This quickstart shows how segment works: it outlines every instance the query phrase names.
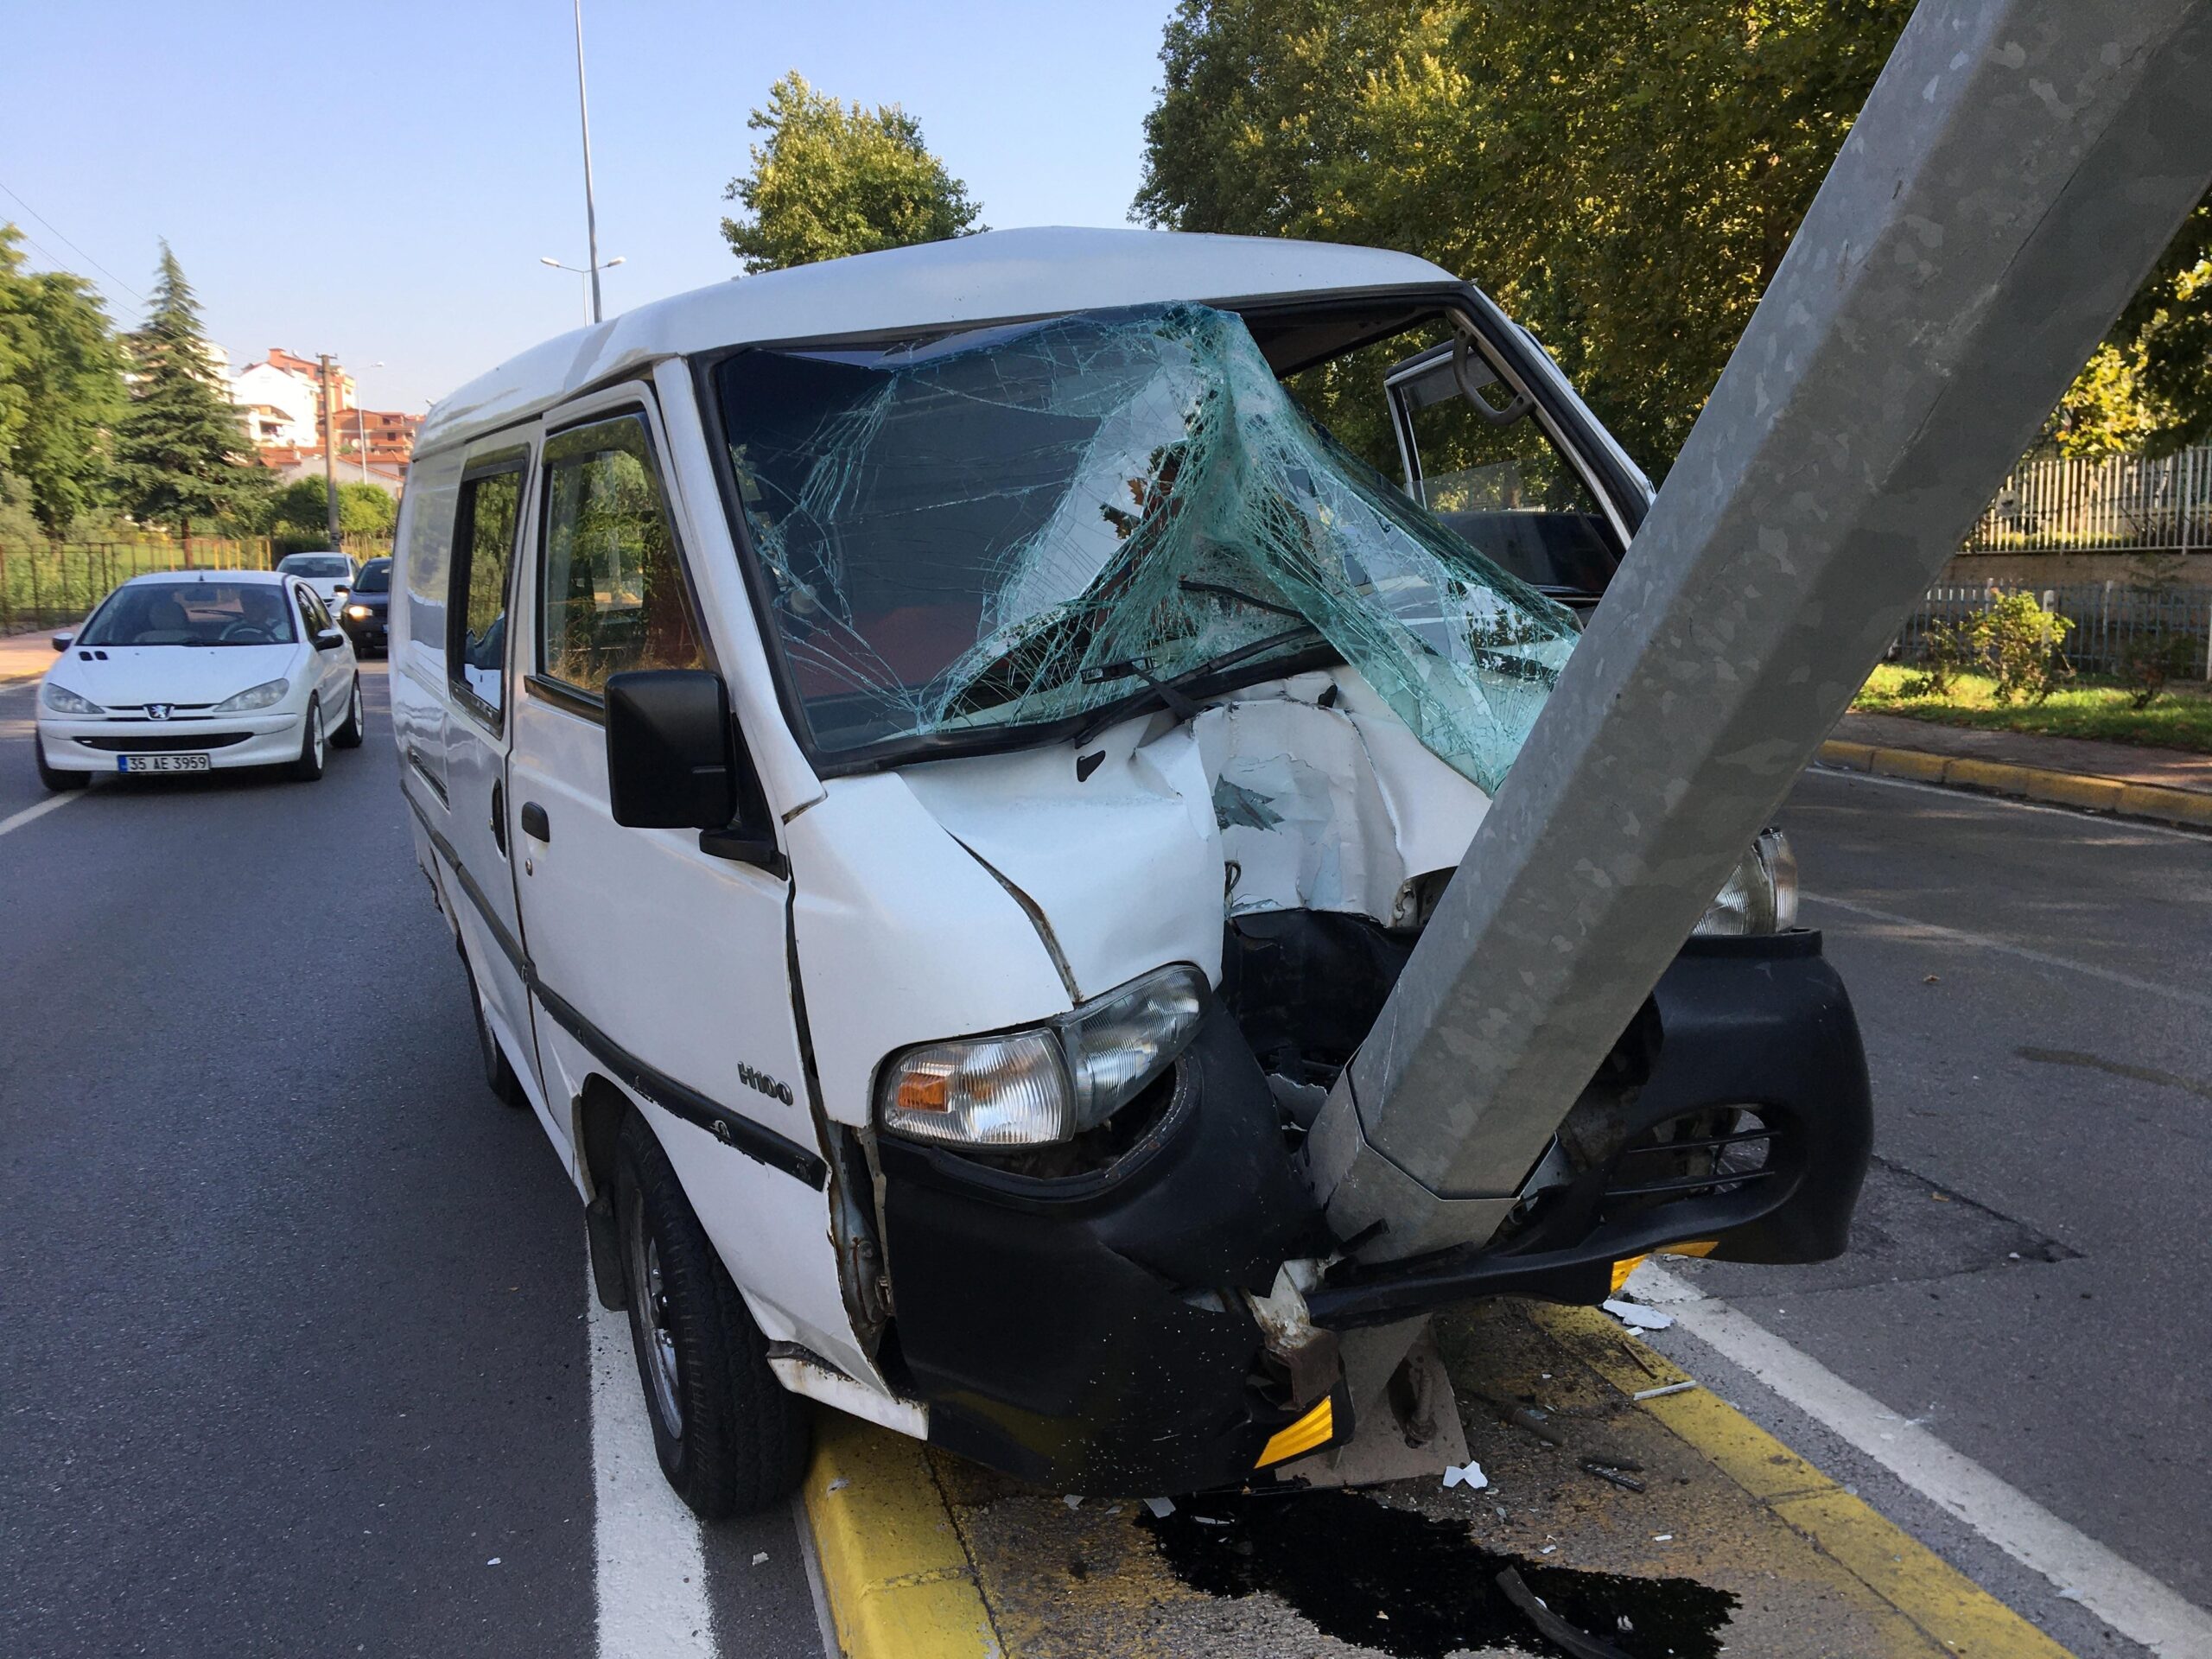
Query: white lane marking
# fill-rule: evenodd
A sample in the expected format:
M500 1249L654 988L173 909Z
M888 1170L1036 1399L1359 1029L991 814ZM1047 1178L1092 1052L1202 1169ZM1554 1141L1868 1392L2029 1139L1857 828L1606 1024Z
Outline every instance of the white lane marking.
M1629 1281L1637 1296L1673 1311L1679 1325L1987 1540L2080 1601L2112 1629L2166 1659L2202 1659L2212 1651L2212 1616L1931 1434L1854 1387L1720 1299L1709 1297L1681 1276L1646 1262Z
M80 790L64 793L57 793L42 801L0 820L0 837L4 836L82 797L88 791Z
M591 1438L595 1498L597 1650L601 1659L715 1659L719 1651L711 1621L699 1522L671 1490L659 1468L633 1355L627 1315L600 1306L587 1261L585 1291L590 1351Z
M2145 980L2123 973L2043 951L1986 935L1927 922L1856 902L1802 891L1800 901L1828 906L1898 928L1923 939L1958 943L2003 953L2041 965L2095 977L2125 988L2212 1011L2212 995L2164 983Z
M2205 832L2089 809L2063 806L1983 792L1956 785L1936 785L1867 773L1828 764L1817 764L1807 769L1809 774L1880 787L1914 791L1948 798L1953 803L2043 814L2068 819L2079 827L2088 822L2127 836L2142 833L2202 844L2208 839Z

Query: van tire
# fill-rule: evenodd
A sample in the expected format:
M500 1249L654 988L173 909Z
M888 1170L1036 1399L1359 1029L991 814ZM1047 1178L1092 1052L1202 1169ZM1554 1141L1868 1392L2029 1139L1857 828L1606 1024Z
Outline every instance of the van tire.
M786 1497L799 1482L809 1448L809 1421L802 1402L782 1388L767 1364L766 1342L697 1218L664 1150L642 1116L627 1114L618 1135L614 1205L632 1344L660 1466L680 1498L703 1520L716 1520L763 1510Z
M501 1103L514 1109L527 1107L528 1098L512 1065L486 1017L482 995L464 946L460 951L468 987L470 1006L480 1050L480 1058L487 1086Z
M365 735L365 712L358 671L353 680L345 722L331 735L330 741L334 747L349 749L361 747Z
M302 747L300 756L289 764L289 775L294 781L312 782L320 780L324 774L326 755L324 731L319 698L312 696L303 721Z

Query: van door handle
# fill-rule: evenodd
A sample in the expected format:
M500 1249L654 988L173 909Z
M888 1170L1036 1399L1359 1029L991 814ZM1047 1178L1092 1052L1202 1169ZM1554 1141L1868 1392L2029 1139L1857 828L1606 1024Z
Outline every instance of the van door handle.
M495 780L491 794L490 828L498 850L505 856L507 853L507 839L503 806L503 791L501 784Z
M521 808L520 816L521 827L525 834L542 842L550 842L550 821L544 807L535 802L525 802Z

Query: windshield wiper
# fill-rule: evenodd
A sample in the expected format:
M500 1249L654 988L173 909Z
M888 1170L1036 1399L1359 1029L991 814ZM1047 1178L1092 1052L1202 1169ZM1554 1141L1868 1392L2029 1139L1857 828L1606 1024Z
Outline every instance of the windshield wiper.
M1094 683L1118 677L1140 677L1145 682L1146 690L1103 708L1071 740L1079 747L1108 727L1141 711L1150 703L1167 709L1179 721L1192 719L1200 710L1200 706L1185 695L1182 689L1291 642L1309 636L1320 637L1320 630L1309 621L1256 640L1166 678L1156 678L1141 658L1086 669L1082 677ZM1255 601L1267 609L1277 608Z

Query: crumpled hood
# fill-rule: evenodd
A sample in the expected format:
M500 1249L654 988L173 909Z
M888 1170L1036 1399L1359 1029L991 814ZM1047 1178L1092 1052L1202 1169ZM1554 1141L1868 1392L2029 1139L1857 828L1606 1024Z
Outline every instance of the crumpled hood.
M1221 844L1196 746L1187 741L1132 747L1143 723L1135 721L1085 748L1104 755L1081 779L1068 746L904 768L901 775L925 810L1007 887L1044 937L1074 1001L1088 1000L1169 962L1190 962L1217 978L1222 949L1223 871Z
M213 704L255 685L282 677L296 678L296 666L304 646L296 644L212 646L166 645L92 647L105 656L86 661L75 646L61 655L48 674L54 681L107 708L139 706L152 701L186 704Z

